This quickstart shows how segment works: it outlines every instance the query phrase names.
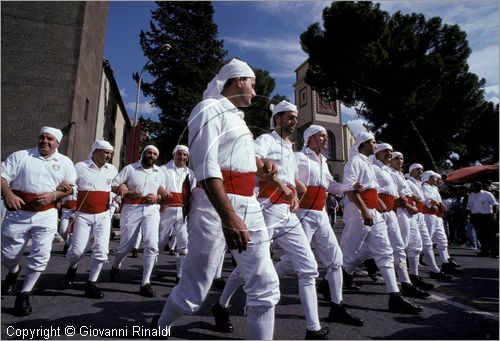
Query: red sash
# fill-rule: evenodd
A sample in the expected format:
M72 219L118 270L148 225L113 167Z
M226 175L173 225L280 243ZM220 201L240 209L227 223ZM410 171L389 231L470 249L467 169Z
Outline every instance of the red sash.
M127 193L123 199L123 204L130 204L134 205L143 204L149 204L145 198L146 197L143 197L135 198L135 194L131 194Z
M110 197L110 193L106 191L79 191L77 195L77 208L80 212L84 213L95 214L101 213L107 211L109 208Z
M277 184L268 181L264 181L260 180L259 183L259 193L258 198L269 198L273 204L291 204L293 200L285 200L283 197L283 193ZM295 188L288 186L292 191L296 192Z
M360 193L360 195L367 208L374 209L378 208L377 207L378 199L377 190L375 189L369 189Z
M437 215L437 212L435 212L430 208L425 205L424 204L422 213L427 214Z
M440 205L438 208L438 210L436 214L438 217L444 217L442 216L446 213L445 212L441 207Z
M35 212L39 212L48 210L56 207L56 203L52 202L46 205L39 205L35 200L36 196L38 195L34 193L24 192L16 190L12 190L13 193L22 199L25 203L25 205L21 205L21 210Z
M395 197L389 194L383 193L378 193L378 197L383 201L387 208L387 211L390 211L394 209Z
M223 184L227 194L233 194L243 196L254 196L254 189L256 185L256 172L250 172L244 173L232 171L222 171L223 179Z
M77 200L65 200L62 207L66 209L73 210L75 210L77 207Z
M417 208L420 213L423 213L424 211L424 206L425 206L422 201L417 201L416 204Z
M172 196L173 197L167 198L169 197L162 198L161 204L164 205L166 205L172 207L182 207L182 193L171 192Z
M302 209L306 209L320 211L324 209L326 202L326 191L324 187L318 186L307 186L307 190L304 194L300 201L299 206Z
M406 196L407 203L411 205L411 206L415 206L415 202L411 196Z

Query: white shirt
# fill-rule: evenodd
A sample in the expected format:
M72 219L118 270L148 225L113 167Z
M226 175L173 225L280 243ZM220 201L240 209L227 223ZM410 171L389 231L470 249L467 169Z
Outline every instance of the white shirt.
M157 194L159 188L163 186L165 181L163 173L158 166L154 165L152 168L144 169L140 160L132 164L125 166L119 174L114 179L111 184L113 186L118 186L121 184L126 184L130 192L142 192L143 196L147 196L149 194Z
M396 184L398 192L401 197L411 196L412 195L412 191L409 186L407 182L407 181L402 173L391 167L389 167L389 170Z
M348 185L358 182L363 186L362 189L364 191L370 189L374 189L378 188L378 183L373 169L371 166L371 162L369 158L363 154L359 153L354 155L351 159L349 159L344 167L344 171L343 184Z
M190 186L191 184L191 190L196 186L196 182L193 171L186 167L176 167L173 159L166 164L161 166L160 168L164 174L165 181L164 188L169 191L173 193L182 193L182 186L187 176L189 176Z
M265 159L271 159L275 161L278 168L276 175L276 177L286 185L290 185L295 187L295 181L298 172L293 149L291 142L283 140L276 131L271 132L273 133L260 135L255 141L255 150L256 156Z
M209 178L222 178L222 170L229 170L237 172L256 172L257 168L255 160L255 148L253 137L244 120L244 113L237 108L225 97L221 96L204 100L197 105L190 114L188 122L190 157L190 168L194 170L195 177L199 181Z
M427 183L423 183L422 186L422 190L424 198L424 202L426 206L431 207L431 200L433 200L439 203L443 202L442 201L441 197L438 191L437 187L431 185Z
M424 197L421 186L421 182L418 180L412 177L408 177L410 178L407 181L408 185L414 196L418 197L418 200L423 202L424 201Z
M383 164L380 160L376 159L372 165L372 167L375 173L379 187L378 192L390 195L394 197L399 197L398 189L389 166Z
M353 191L352 184L348 185L344 185L335 181L332 176L327 165L326 158L321 154L318 156L314 151L307 147L303 152L296 152L295 154L298 170L298 174L299 180L307 186L320 186L326 189L330 193L339 195L343 195L347 191Z
M498 203L492 193L482 190L478 193L473 193L475 192L469 194L467 206L467 210L470 210L472 214L489 214L493 213L492 207L498 205Z
M75 185L77 175L72 160L56 151L54 154L45 159L39 152L37 147L32 149L17 151L12 154L2 163L1 176L8 182L11 189L29 193L33 193L54 192L59 184L63 181L67 181L70 185Z
M78 177L76 183L79 191L97 191L110 192L112 182L118 173L117 169L114 165L107 163L100 168L90 159L84 161L78 162L75 166Z

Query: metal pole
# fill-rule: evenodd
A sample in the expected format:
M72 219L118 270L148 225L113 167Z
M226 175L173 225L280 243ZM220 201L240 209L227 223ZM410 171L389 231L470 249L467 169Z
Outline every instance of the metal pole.
M142 77L147 66L162 50L166 49L167 51L171 48L171 44L164 44L150 59L149 58L143 67L139 75L139 78L137 84L136 100L135 107L134 120L133 131L132 129L133 134L131 150L132 154L132 162L134 161L135 151L136 146L135 145L135 137L137 128L138 116L138 108L140 92L140 89L142 81Z

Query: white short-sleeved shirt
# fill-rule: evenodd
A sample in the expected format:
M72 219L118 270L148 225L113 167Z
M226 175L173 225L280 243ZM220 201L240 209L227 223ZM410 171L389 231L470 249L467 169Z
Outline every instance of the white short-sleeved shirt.
M276 177L285 184L295 187L295 181L298 172L293 149L291 142L283 140L276 131L271 132L273 133L260 135L255 141L255 150L256 156L265 159L271 159L275 161L278 169Z
M110 192L113 179L117 176L118 172L114 165L107 163L100 168L90 159L84 161L78 162L75 166L78 178L76 183L79 191L97 191Z
M478 193L473 193L475 192L469 194L467 206L467 210L470 210L472 214L489 214L493 213L492 207L498 205L498 203L492 193L482 190Z
M1 176L8 182L11 189L29 193L35 193L54 192L59 184L63 181L65 181L74 186L77 178L77 176L73 162L66 156L56 152L48 158L44 158L39 152L37 148L18 151L12 154L2 163Z
M192 190L196 185L196 181L194 176L194 172L190 169L186 167L176 167L173 159L166 164L161 166L160 168L164 174L165 183L164 188L169 191L175 193L182 193L182 187L185 180L188 175Z
M307 186L320 186L324 188L329 192L333 194L342 195L347 191L353 190L351 185L344 185L335 181L332 176L328 168L326 157L324 157L321 153L319 157L314 151L307 147L303 152L296 152L295 156L297 164L299 180Z
M198 181L210 178L222 178L222 170L246 173L251 172L256 172L257 168L255 160L255 146L253 137L244 120L244 113L237 108L223 95L216 98L211 98L201 101L193 110L188 119L190 158L190 168L194 170L194 175Z
M422 190L424 198L424 202L426 206L430 207L431 205L431 200L433 200L439 203L443 202L442 201L441 197L437 188L437 187L434 186L427 183L423 183L422 186Z
M133 192L142 192L144 197L150 194L158 194L158 189L164 185L164 174L158 166L154 165L148 169L143 168L140 160L132 164L125 166L120 173L116 176L112 182L111 186L118 186L121 184L126 184L129 190Z
M394 197L398 197L399 195L398 189L396 183L389 166L385 165L381 161L377 159L372 165L374 171L379 185L378 192L390 195Z

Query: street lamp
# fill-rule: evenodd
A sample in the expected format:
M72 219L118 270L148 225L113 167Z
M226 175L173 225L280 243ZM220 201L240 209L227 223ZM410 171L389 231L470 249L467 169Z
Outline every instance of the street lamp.
M138 118L138 106L139 102L140 90L142 79L143 74L146 69L146 68L151 61L158 56L160 52L164 50L168 51L171 47L171 45L169 44L163 44L158 50L151 58L147 60L147 61L143 67L139 75L139 78L137 84L137 88L135 108L134 119L133 131L132 146L132 159L135 154L135 150L136 146L135 147L136 134Z

